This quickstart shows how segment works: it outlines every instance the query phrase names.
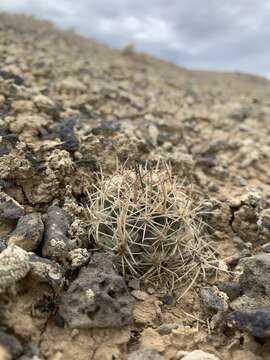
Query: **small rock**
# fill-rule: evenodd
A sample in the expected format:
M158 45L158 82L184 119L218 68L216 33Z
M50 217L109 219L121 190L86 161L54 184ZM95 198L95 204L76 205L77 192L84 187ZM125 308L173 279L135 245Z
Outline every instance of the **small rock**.
M164 357L155 349L147 348L149 349L147 349L140 351L135 351L129 354L127 358L127 360L164 360Z
M162 296L161 300L164 305L173 305L175 302L174 296L170 294L166 294Z
M29 275L37 279L41 282L45 282L52 286L56 290L62 288L64 284L65 279L64 275L65 273L63 268L59 264L52 260L42 258L34 254L32 254L29 259L29 262L31 267Z
M260 211L257 223L259 231L260 237L261 238L265 241L269 241L270 239L270 209L268 208L266 209L262 209L264 210ZM268 247L269 249L269 246Z
M19 203L9 196L3 192L0 191L0 222L1 220L12 221L17 220L24 215L24 209Z
M261 248L264 253L270 253L270 243L267 243L263 245L262 246Z
M219 191L219 186L218 185L214 183L210 183L208 186L208 190L211 192L215 192L215 193Z
M243 272L240 278L240 284L246 294L252 297L256 297L259 294L270 296L270 254L260 254L247 258L242 259L238 266L243 267Z
M46 112L52 112L56 110L56 106L54 102L48 97L40 94L36 96L35 95L34 100L33 98L35 104L39 110L42 110Z
M88 266L81 269L77 279L72 282L68 290L62 297L59 308L59 314L70 328L88 328L121 327L128 324L132 321L133 307L134 300L129 293L126 285L124 279L115 272L114 266L111 258L106 254L97 253L93 255Z
M139 290L133 290L131 293L132 295L135 299L143 301L148 299L149 297L149 296L146 292Z
M33 343L30 342L24 345L24 355L19 358L18 360L41 360L41 356L39 347Z
M232 267L236 267L234 266L238 265L239 261L243 259L244 258L251 256L251 251L248 249L243 249L241 252L234 255L228 259L227 260L227 264Z
M25 277L30 269L29 258L29 254L25 251L19 247L14 245L12 245L3 250L0 254L0 294L13 287L17 281Z
M48 216L45 222L44 243L42 249L42 256L45 257L51 258L58 261L63 261L67 257L69 249L69 240L67 236L69 227L71 223L71 219L69 215L66 211L62 209L57 206L51 206L48 210Z
M61 146L61 149L69 151L74 151L78 150L79 146L79 142L75 133L74 129L77 121L73 118L71 118L65 120L53 130L58 135L60 139L63 143Z
M18 222L16 228L9 236L7 242L8 245L16 245L22 248L27 251L32 251L36 250L40 243L43 237L44 225L42 221L40 213L32 213L21 217Z
M11 357L15 359L22 354L23 350L23 348L21 344L17 338L15 336L11 335L0 329L0 345L1 345L13 356Z
M167 335L171 333L172 331L173 330L178 328L178 325L176 324L162 324L158 329L159 334L162 335Z
M212 310L221 311L226 311L228 308L227 300L217 295L212 289L206 288L202 288L200 292L202 300L206 307Z
M71 262L71 268L75 269L76 268L82 267L84 265L88 262L90 258L90 254L87 249L83 248L76 248L78 249L71 250L68 255L68 257Z
M242 108L244 109L239 109L232 112L228 114L228 117L234 120L239 121L240 121L240 122L244 120L248 117L248 113L247 109L246 109Z
M250 333L255 337L260 338L270 338L270 310L253 310L249 311L236 311L228 315L227 319L229 323L241 330L246 331Z
M20 86L24 85L24 81L21 77L10 72L4 71L5 70L0 70L0 77L5 80L13 80L14 82L17 86Z
M128 283L129 288L136 290L140 290L140 280L138 279L131 279Z
M73 339L79 335L79 330L77 329L73 329L71 332L71 336Z
M216 356L212 354L205 352L201 350L194 350L183 357L182 360L218 360L220 359Z
M223 292L226 293L230 300L231 302L240 296L241 288L238 282L223 282L223 283L219 283L217 286L218 289Z

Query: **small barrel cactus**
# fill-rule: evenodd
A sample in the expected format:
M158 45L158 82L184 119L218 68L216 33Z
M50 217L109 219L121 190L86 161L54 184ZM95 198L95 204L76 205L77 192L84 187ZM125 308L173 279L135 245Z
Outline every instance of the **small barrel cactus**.
M123 274L151 280L155 283L159 281L166 282L174 287L178 284L188 283L193 285L200 274L204 274L211 263L216 262L214 251L209 243L205 230L206 226L203 220L206 214L204 202L197 200L191 187L186 187L174 178L168 166L158 167L151 170L141 167L135 170L121 169L109 176L101 176L94 190L89 195L89 201L87 209L87 213L89 224L89 237L99 249L118 255Z

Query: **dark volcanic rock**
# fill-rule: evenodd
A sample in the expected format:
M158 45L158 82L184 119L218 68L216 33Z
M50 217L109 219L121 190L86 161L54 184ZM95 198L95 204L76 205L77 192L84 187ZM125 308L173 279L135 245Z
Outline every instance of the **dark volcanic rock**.
M202 288L200 292L202 300L206 307L207 307L212 310L221 311L226 311L228 307L227 303L224 299L220 297L216 294L210 289L206 288Z
M79 147L79 142L77 138L75 133L74 128L76 124L76 119L72 118L65 120L58 126L54 129L54 132L58 135L60 139L63 143L60 147L65 150L70 151L76 151Z
M231 301L232 301L239 297L240 296L241 288L238 282L225 282L223 283L219 283L217 286L219 290L227 294L227 295Z
M132 321L133 307L134 300L130 294L123 278L115 272L113 263L111 258L107 255L96 253L87 267L82 268L77 279L72 282L69 288L60 301L59 314L65 321L70 328L86 328L121 327L128 324Z
M40 282L47 283L51 286L56 290L62 288L65 280L65 274L64 270L59 264L54 261L48 259L42 258L34 254L30 256L29 262L30 266L30 270L29 275L35 278Z
M9 196L3 192L0 191L0 220L4 220L9 221L17 220L24 215L24 209L19 203Z
M16 229L10 234L8 238L7 243L9 245L13 244L21 247L27 251L34 251L39 245L43 237L44 225L42 221L40 213L31 213L20 218L17 225Z
M270 310L255 310L251 311L236 311L228 315L228 321L241 330L250 332L254 337L263 338L270 338Z
M54 259L60 261L65 259L69 250L69 240L67 236L68 230L71 223L71 218L69 214L64 210L57 206L51 206L48 210L48 216L45 222L45 226L44 243L42 249L42 256Z
M246 294L252 297L253 296L255 297L260 294L270 296L270 254L259 254L248 258L245 258L240 261L240 264L243 268L243 272L240 278L240 284Z
M24 79L19 76L3 70L0 70L0 77L1 77L5 80L13 80L15 84L19 86L24 85Z
M22 354L23 350L23 348L21 344L17 338L15 336L11 335L0 329L0 345L1 345L8 350L8 352L13 356L11 357L15 359Z

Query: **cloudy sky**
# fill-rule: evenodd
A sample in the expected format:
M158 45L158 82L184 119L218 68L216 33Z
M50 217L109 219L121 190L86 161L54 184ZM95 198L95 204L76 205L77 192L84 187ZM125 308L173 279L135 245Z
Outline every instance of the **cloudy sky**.
M255 73L270 76L270 25L270 0L139 0L0 0L0 10L21 13L31 14L37 17L51 20L62 28L74 30L84 35L89 36L114 47L122 47L130 43L134 44L137 49L188 67L197 68L229 70L236 70Z

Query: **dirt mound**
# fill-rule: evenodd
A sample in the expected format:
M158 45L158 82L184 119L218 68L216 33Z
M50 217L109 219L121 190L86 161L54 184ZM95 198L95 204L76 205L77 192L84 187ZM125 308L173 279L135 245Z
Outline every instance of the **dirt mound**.
M50 24L26 17L0 14L0 359L51 359L203 359L269 359L270 307L269 303L270 223L269 197L270 189L270 124L270 84L266 79L250 75L192 71L131 51L117 51L72 33L59 31ZM162 280L165 273L170 281Z

